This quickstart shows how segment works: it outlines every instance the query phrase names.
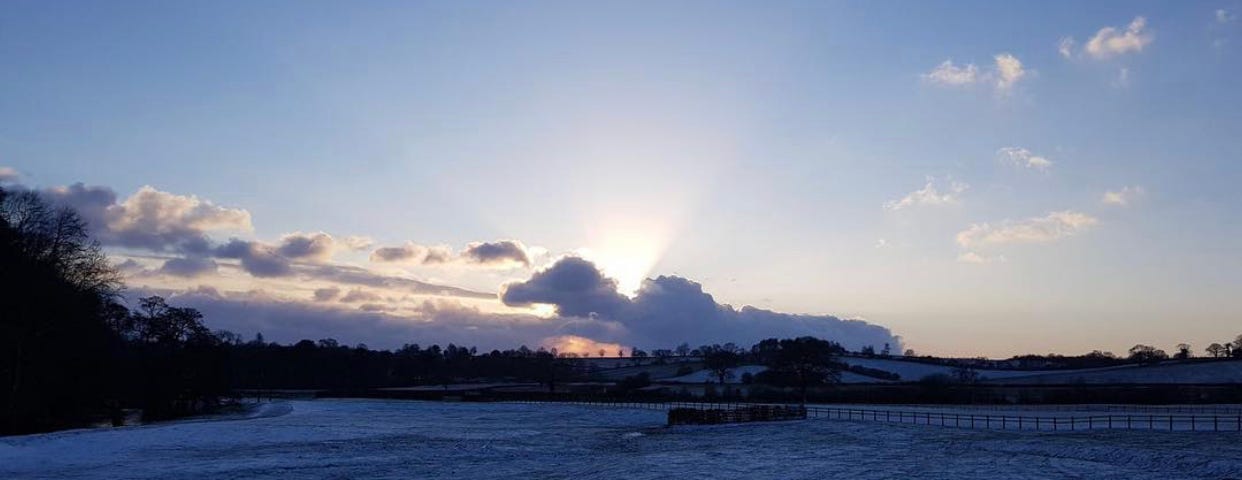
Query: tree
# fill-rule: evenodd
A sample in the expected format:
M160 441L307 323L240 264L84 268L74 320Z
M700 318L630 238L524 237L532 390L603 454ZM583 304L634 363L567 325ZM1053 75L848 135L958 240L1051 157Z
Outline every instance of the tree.
M806 402L808 386L835 383L839 381L840 375L835 356L845 352L844 348L833 342L807 336L793 339L767 339L754 346L752 351L762 358L766 358L769 369L760 375L762 381L767 383L786 384L797 386L801 394L802 402Z
M725 384L727 379L732 377L732 370L736 368L741 362L741 351L734 344L730 343L725 345L713 345L700 347L700 351L702 351L706 368L718 379L718 383Z
M0 187L0 371L0 434L38 431L79 424L115 391L111 350L121 340L111 327L124 327L128 320L115 299L121 283L97 243L90 238L85 223L72 209L51 207L34 191L10 192Z
M1175 347L1176 353L1174 354L1174 358L1179 359L1187 359L1193 357L1192 350L1192 346L1186 343L1180 343Z
M1139 344L1132 347L1129 351L1129 360L1141 363L1157 363L1168 358L1167 353L1161 350L1151 346Z
M202 314L195 309L174 307L168 305L163 297L152 296L139 299L140 309L135 315L135 326L138 339L143 342L169 344L210 343L217 340L202 323ZM305 339L313 347L315 343Z
M605 356L606 352L606 350L602 348L598 351L598 355L601 359L602 358Z
M1217 358L1225 356L1226 348L1219 343L1213 343L1204 350L1212 357Z
M691 350L690 346L686 343L682 343L675 348L675 351L678 356L684 357L689 355Z
M912 349L906 349L903 356L906 357L915 357L916 355L915 351Z

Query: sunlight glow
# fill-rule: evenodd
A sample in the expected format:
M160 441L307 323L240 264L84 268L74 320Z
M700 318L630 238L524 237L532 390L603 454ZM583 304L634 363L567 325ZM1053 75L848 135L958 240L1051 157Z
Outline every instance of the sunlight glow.
M650 219L626 218L615 216L606 216L598 225L589 232L590 247L579 249L577 253L587 259L597 264L606 275L617 280L619 291L628 296L633 296L661 259L671 240L675 228L667 222L661 222Z

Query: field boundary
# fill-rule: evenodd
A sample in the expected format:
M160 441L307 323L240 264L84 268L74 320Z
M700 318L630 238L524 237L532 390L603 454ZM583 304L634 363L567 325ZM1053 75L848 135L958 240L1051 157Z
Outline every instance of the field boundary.
M806 405L807 416L812 419L863 421L969 429L1051 431L1127 430L1189 432L1242 432L1242 413L1228 414L1211 413L1197 414L1156 413L1139 414L1135 413L1067 416L1063 415L969 413L955 412L934 412L895 408L865 408ZM568 404L656 410L685 409L712 410L726 410L758 405L786 405L774 404L708 402L650 401L598 398L569 398L558 400L543 399L533 400L501 400L510 403L549 404ZM943 408L971 409L975 406L944 406ZM1084 405L1083 412L1097 406ZM1075 411L1058 405L1064 409L1054 411ZM1172 408L1194 408L1190 407L1167 407Z

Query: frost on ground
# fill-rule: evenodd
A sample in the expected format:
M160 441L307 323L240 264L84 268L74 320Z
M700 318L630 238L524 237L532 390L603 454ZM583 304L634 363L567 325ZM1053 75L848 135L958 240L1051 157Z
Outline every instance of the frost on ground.
M830 420L672 428L663 428L664 412L587 406L324 400L276 403L250 417L0 438L0 478L30 479L209 478L601 478L652 479L691 474L712 478L994 479L998 478L1185 479L1242 478L1242 436L1237 433L1187 433L1115 431L1067 433L1007 432Z

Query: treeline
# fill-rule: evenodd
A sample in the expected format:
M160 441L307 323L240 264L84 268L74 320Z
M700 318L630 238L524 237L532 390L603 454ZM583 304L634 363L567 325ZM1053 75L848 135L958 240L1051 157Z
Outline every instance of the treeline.
M201 411L213 405L228 388L226 355L217 338L205 328L197 311L168 306L158 297L143 299L133 312L120 303L120 279L78 215L72 209L51 207L32 191L10 192L0 189L0 340L0 381L5 391L0 396L0 434L53 430L98 421L118 421L126 409L141 409L147 418L165 418Z
M474 348L408 345L395 351L376 351L363 346L343 347L334 340L303 341L287 346L264 342L261 337L247 343L234 333L209 331L199 311L170 305L158 295L140 299L132 310L123 304L120 279L76 212L50 206L35 192L0 190L0 320L0 381L4 390L0 397L0 434L46 431L104 421L119 422L125 411L139 409L147 420L177 417L210 410L239 389L304 389L367 388L425 383L440 384L463 378L488 378L543 382L552 390L558 381L572 374L572 365L557 360L554 352L524 348L479 354Z
M561 382L588 378L594 367L590 362L552 350L522 348L481 352L472 347L408 344L394 351L374 350L364 345L346 346L332 339L303 340L288 346L264 341L261 334L249 341L232 332L210 332L197 310L170 305L158 295L140 299L130 309L120 295L122 282L79 216L71 209L50 207L36 192L0 190L0 389L0 434L37 432L110 421L117 424L127 411L140 410L146 419L172 418L212 410L242 390L305 389L345 390L417 385L442 385L465 380L538 382L554 393ZM837 343L811 337L763 340L747 349L731 344L630 351L632 360L662 363L673 356L695 357L723 384L739 366L751 363L768 367L762 373L743 374L742 383L797 389L805 400L809 387L838 383L842 370L897 380L892 373L843 364L838 357L850 353ZM985 362L1001 362L991 368L1088 367L1127 361L1102 351L1082 356L1025 356L1003 361L917 357L928 362L956 362L964 381ZM1171 356L1155 347L1139 345L1130 351L1129 361L1158 361ZM1208 347L1211 357L1242 356L1242 338ZM617 383L616 389L634 391L652 383L641 373ZM879 349L865 348L861 355L891 357L888 344ZM1180 344L1172 357L1191 358L1191 347Z

